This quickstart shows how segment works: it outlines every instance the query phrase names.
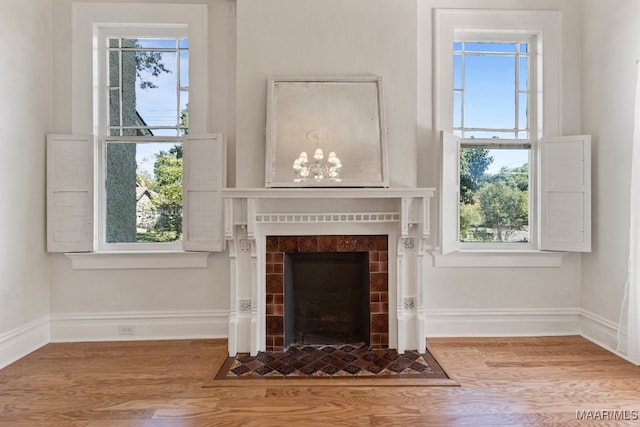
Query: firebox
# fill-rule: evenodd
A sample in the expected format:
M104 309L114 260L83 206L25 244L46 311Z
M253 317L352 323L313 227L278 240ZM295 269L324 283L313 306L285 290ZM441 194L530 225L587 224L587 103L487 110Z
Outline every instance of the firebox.
M363 343L370 346L369 325L369 252L310 252L308 253L286 253L284 266L285 274L285 346L307 344L326 344Z

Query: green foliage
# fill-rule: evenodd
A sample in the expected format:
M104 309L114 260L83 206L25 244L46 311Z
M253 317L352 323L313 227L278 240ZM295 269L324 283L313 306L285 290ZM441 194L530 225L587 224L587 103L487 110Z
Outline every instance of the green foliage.
M189 118L188 104L187 103L187 108L181 110L180 117L180 126L185 128L184 131L184 135L188 134Z
M493 161L493 157L489 156L489 150L485 149L464 148L460 150L460 201L467 204L474 204L473 195L480 187L484 178L486 170Z
M463 148L460 155L460 206L459 210L460 232L460 240L465 241L478 241L482 242L499 241L521 241L527 238L517 234L526 234L528 227L528 193L529 179L528 164L513 168L504 167L496 174L488 174L486 171L493 161L488 149Z
M508 241L510 236L516 231L526 229L528 222L528 198L527 193L502 181L491 183L486 183L478 192L478 198L483 214L485 225L496 230L496 238L500 241Z
M160 151L156 156L156 160L154 164L154 169L155 181L149 187L159 195L153 202L159 213L159 217L155 227L155 231L162 232L170 232L181 233L182 227L182 207L183 203L182 180L183 169L182 146L177 145L166 151Z
M509 187L516 188L521 191L528 191L529 180L528 175L528 164L524 164L523 166L512 168L503 167L498 174L492 176L487 178L487 182L502 182L509 186Z
M478 204L474 204L460 203L460 235L462 240L468 240L473 239L473 234L471 231L472 226L482 223L482 214L480 210L480 206Z

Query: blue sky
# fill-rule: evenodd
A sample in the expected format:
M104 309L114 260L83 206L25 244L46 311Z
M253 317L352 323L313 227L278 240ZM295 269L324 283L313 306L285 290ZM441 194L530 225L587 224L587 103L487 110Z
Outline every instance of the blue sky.
M171 73L162 73L157 76L153 76L147 71L141 71L136 88L136 109L148 126L175 126L181 110L187 107L188 101L188 92L181 90L179 106L177 102L177 84L179 79L180 86L188 87L188 54L185 50L180 55L180 71L176 63L176 52L162 52L162 62ZM156 154L161 150L167 150L171 145L152 143L138 143L136 159L139 171L145 171L153 175L153 166ZM141 47L150 48L175 48L175 40L138 39L138 43ZM175 130L154 130L154 135L177 136ZM158 87L142 89L138 85L140 80L150 81ZM188 47L188 40L180 40L180 47Z
M513 55L504 56L496 55L469 55L468 51L514 53L518 47L522 53L527 51L526 44L504 43L475 43L465 42L465 50L464 79L463 79L461 55L454 55L454 89L460 89L464 86L464 127L506 129L516 129L516 98L519 105L517 128L523 129L527 123L527 74L528 56L522 55L517 58ZM503 167L513 168L528 163L528 150L491 150L490 154L495 159L486 172L495 174ZM454 126L461 126L462 95L457 92L454 96ZM516 135L512 132L475 132L476 138L490 138L495 137L512 139ZM453 49L459 53L462 49L462 43L456 42ZM519 136L526 139L526 134L522 131Z

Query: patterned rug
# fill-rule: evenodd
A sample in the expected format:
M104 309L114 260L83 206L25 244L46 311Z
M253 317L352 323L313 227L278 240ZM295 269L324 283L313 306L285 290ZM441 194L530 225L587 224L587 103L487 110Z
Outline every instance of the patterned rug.
M402 379L427 379L436 380L441 385L458 384L450 378L429 352L422 354L415 351L406 351L403 355L394 350L370 350L366 345L314 346L310 345L289 347L286 351L274 352L260 352L255 356L240 354L228 358L213 377L211 382L223 380L239 381L253 379L306 379Z

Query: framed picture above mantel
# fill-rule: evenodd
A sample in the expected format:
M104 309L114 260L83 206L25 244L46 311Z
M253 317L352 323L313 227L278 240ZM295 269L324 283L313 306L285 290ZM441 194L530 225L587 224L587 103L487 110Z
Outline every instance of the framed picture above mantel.
M327 78L287 77L269 79L268 83L265 182L265 187L388 187L387 140L383 100L382 77L373 75L352 77L331 77Z

